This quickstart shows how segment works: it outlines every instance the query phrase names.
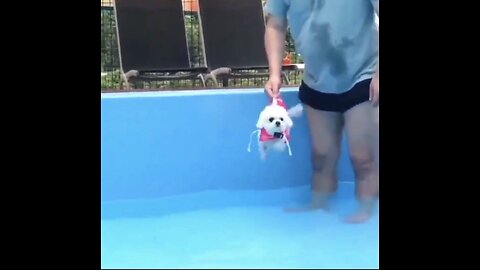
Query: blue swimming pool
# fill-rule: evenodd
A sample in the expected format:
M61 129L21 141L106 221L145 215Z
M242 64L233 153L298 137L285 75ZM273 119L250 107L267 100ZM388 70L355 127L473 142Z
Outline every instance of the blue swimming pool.
M285 153L274 154L265 162L260 161L256 151L246 152L250 132L254 130L258 114L267 101L261 89L221 90L102 94L102 268L374 268L378 268L378 215L365 224L351 225L341 222L342 217L355 209L353 174L348 157L345 142L340 168L341 182L331 212L285 213L282 207L306 203L309 199L310 166L309 139L305 116L296 120L292 133L292 157ZM296 88L283 89L284 100L290 105L298 103Z

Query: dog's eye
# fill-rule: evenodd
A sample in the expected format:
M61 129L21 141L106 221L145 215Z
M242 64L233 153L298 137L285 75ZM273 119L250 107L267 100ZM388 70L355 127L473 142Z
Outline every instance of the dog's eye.
M279 119L282 121L284 121L284 119L282 118Z
M269 122L273 122L274 118L272 116L270 119L269 117Z

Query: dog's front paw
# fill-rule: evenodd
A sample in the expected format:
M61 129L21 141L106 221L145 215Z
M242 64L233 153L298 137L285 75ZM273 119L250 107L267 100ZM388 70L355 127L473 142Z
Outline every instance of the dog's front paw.
M260 159L263 161L266 160L267 156L268 148L266 144L262 143L260 143L259 146Z
M260 154L260 158L263 162L264 161L267 159L267 155L266 151L262 151Z

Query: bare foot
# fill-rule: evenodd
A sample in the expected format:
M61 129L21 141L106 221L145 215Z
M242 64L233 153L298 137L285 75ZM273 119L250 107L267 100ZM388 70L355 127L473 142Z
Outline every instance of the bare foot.
M329 205L329 199L332 195L330 193L320 192L316 192L314 191L312 195L312 200L308 206L296 207L285 208L284 211L286 212L293 213L306 212L320 210L328 211L330 210Z
M345 221L347 223L354 224L358 224L363 223L367 221L371 218L372 214L368 212L364 211L360 211L346 218Z
M350 216L345 219L345 222L352 224L356 224L363 223L369 220L373 214L377 200L374 198L365 198L359 201L359 207L357 211L357 212Z
M309 205L311 206L295 207L288 207L284 208L284 211L290 213L297 213L315 211L320 210L329 211L329 208L326 206L317 206Z

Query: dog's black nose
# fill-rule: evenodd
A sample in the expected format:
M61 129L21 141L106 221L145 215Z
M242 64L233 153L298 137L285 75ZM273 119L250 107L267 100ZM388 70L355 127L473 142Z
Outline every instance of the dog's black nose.
M279 121L276 121L275 124L278 128L281 124Z

